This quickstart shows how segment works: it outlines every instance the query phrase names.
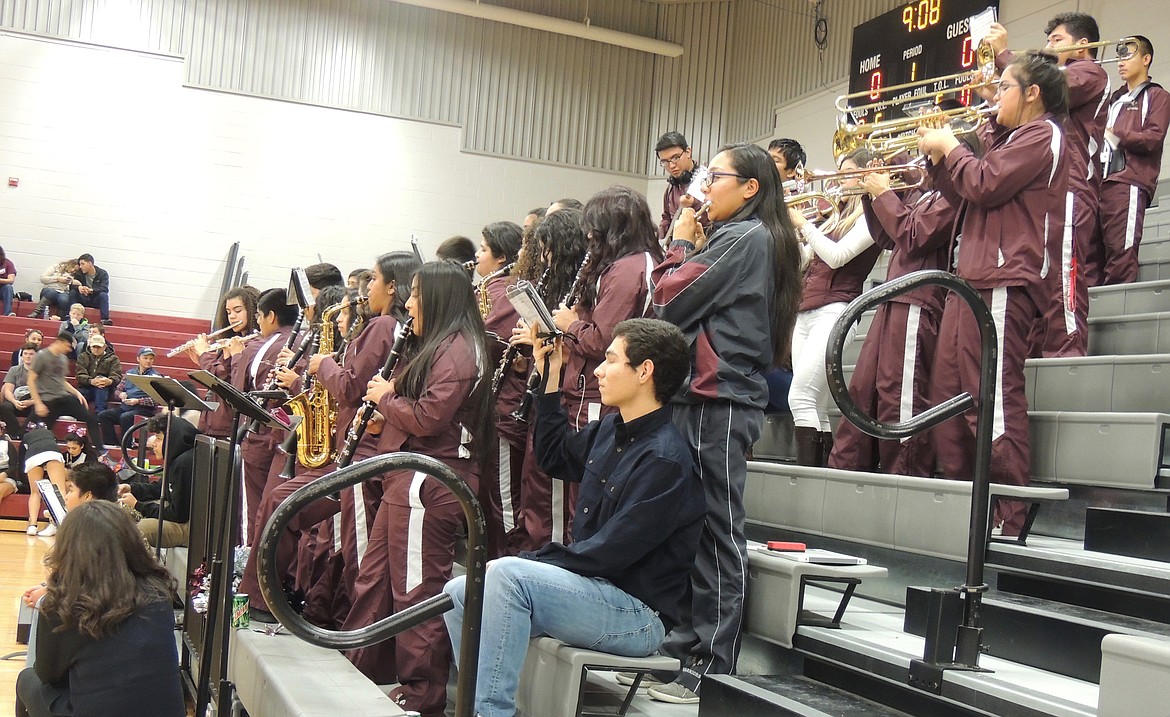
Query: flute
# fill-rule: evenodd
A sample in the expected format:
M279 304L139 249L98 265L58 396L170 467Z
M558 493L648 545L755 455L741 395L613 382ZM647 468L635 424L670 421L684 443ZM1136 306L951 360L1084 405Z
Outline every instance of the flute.
M167 358L173 357L189 349L198 341L199 337L197 336L179 345L166 353ZM207 339L221 334L230 330L233 330L241 325L239 323L229 325L206 336Z

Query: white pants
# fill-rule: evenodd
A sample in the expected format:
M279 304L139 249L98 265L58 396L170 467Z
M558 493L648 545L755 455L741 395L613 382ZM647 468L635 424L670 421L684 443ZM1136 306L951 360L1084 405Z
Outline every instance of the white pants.
M789 405L795 427L813 428L825 432L831 431L827 410L830 397L828 390L825 358L829 334L834 323L847 306L846 302L835 302L816 309L800 312L797 317L792 340L793 378L788 397ZM852 342L856 329L856 323L850 330L846 339L846 345Z

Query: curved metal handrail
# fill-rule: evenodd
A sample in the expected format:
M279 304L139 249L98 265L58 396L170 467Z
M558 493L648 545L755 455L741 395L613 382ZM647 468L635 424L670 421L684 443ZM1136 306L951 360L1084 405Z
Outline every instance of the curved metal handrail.
M863 312L894 297L924 286L940 286L959 295L975 314L981 337L980 386L972 481L971 510L965 583L957 589L964 594L964 627L978 628L981 594L988 589L984 579L984 559L988 528L990 463L998 357L998 343L994 318L977 290L965 281L944 270L929 270L911 273L867 291L850 303L838 318L830 333L826 361L829 390L845 417L861 430L877 438L896 439L910 436L964 412L976 404L967 392L949 399L906 421L892 424L882 423L865 414L851 398L844 378L842 356L845 341L851 326L859 321ZM968 654L956 657L956 661L968 665L977 665L978 644L963 651Z
M260 590L272 613L290 633L312 644L332 649L351 649L368 646L389 638L453 608L450 596L442 593L363 628L346 631L327 630L312 624L296 613L284 595L276 562L279 539L297 512L314 502L337 494L344 488L355 485L381 474L399 471L414 471L436 478L448 488L460 502L468 527L468 558L463 627L459 659L455 717L471 717L473 713L481 631L484 576L487 559L484 516L478 500L471 488L441 461L415 453L399 452L371 457L330 473L296 490L276 508L253 549L257 551L257 574Z

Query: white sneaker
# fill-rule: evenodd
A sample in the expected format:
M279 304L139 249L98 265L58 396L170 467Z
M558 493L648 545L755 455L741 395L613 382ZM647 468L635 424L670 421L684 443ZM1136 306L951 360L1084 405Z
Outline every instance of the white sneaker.
M36 533L40 537L51 537L55 535L57 531L57 526L50 523L47 527L43 529Z
M32 536L36 536L38 533L38 528L36 524L33 524L28 527L25 534Z
M618 683L624 686L631 686L637 677L637 673L631 672L617 672L615 678ZM650 687L658 686L664 684L652 675L648 674L644 674L642 680L639 685L639 689L646 689Z
M699 695L677 682L673 682L669 684L652 687L647 692L648 696L657 701L675 704L697 704L700 700Z

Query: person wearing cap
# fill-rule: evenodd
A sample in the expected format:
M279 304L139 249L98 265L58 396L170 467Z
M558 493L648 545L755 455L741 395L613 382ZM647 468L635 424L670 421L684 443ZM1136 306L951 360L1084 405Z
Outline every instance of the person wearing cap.
M127 371L116 393L120 405L100 412L98 416L103 443L107 445L119 445L120 436L132 427L138 417L154 415L157 407L154 401L141 389L126 379L133 375L158 376L162 375L153 368L155 353L151 347L141 347L137 353L137 366ZM116 425L121 427L120 435L116 430Z
M76 375L79 391L84 395L94 411L100 414L107 409L107 403L110 392L122 379L122 370L119 358L108 348L104 337L98 333L89 337L86 350L80 352L76 364Z

